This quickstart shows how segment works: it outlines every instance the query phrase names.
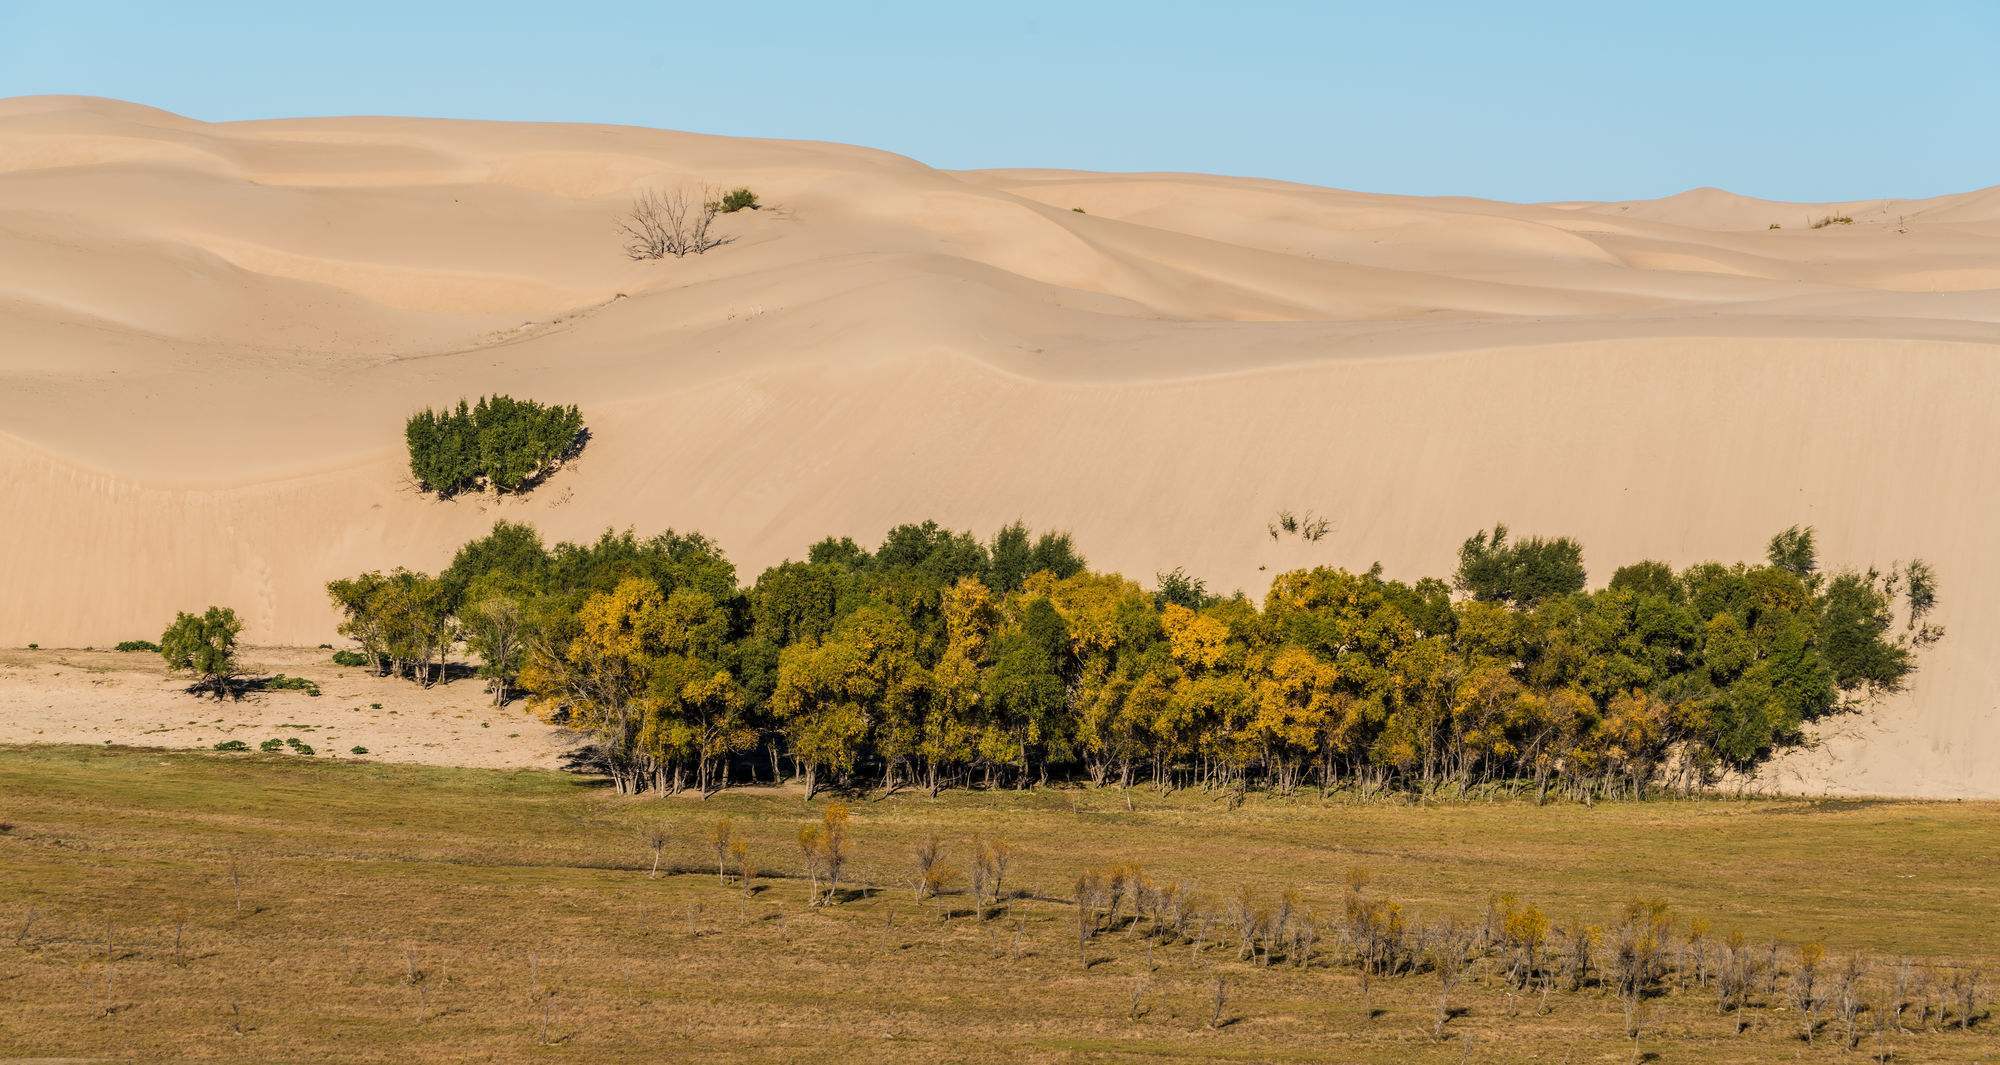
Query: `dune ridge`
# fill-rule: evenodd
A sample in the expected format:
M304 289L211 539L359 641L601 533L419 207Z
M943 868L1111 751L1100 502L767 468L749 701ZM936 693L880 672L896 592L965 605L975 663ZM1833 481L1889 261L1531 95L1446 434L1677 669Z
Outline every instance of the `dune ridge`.
M553 539L614 527L703 529L725 544L745 578L829 533L872 541L894 522L927 516L984 531L1012 518L1071 529L1093 562L1143 577L1176 565L1256 596L1281 568L1322 563L1440 574L1465 534L1493 521L1580 537L1597 580L1631 559L1752 558L1778 527L1815 523L1834 566L1928 557L1944 581L1946 641L1930 651L1914 687L1773 767L1770 780L1792 790L2000 797L2000 670L1984 651L2000 640L2000 481L1990 457L2000 453L2000 187L1927 200L1785 205L1706 189L1635 203L1520 204L1382 195L1218 176L1017 170L947 172L874 149L601 127L368 118L210 124L119 101L46 96L0 103L0 489L14 518L0 535L0 644L87 645L154 633L173 609L228 602L257 642L313 644L333 638L324 580L374 566L435 566L498 516L535 521ZM407 484L399 437L409 411L493 390L583 406L595 438L580 460L526 499L429 501ZM731 243L705 256L645 264L625 260L611 222L636 189L679 184L754 187L769 207L722 221ZM1331 515L1334 531L1318 545L1274 546L1262 525L1281 506Z

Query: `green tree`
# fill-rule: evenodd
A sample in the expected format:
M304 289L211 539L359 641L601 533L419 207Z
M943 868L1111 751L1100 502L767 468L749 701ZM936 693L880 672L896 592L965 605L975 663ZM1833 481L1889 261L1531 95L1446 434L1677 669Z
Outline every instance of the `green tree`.
M1818 569L1814 529L1795 525L1774 535L1767 544L1767 558L1771 565L1804 579L1813 575Z
M1066 623L1047 598L1038 596L1028 599L1017 623L1004 630L995 640L992 663L984 677L983 696L988 708L988 737L984 752L990 761L1016 761L1023 786L1039 771L1045 779L1050 761L1067 758L1073 730L1067 718L1070 709L1065 672L1069 657L1069 636Z
M202 614L178 613L159 639L160 652L170 671L193 673L196 680L190 691L210 691L218 700L234 692L239 670L235 655L236 641L242 627L233 609L211 606Z
M1490 533L1482 530L1462 543L1454 583L1458 589L1481 601L1499 601L1526 606L1555 595L1574 594L1582 591L1587 580L1579 544L1566 537L1549 538L1534 537L1510 542L1507 526L1497 523Z

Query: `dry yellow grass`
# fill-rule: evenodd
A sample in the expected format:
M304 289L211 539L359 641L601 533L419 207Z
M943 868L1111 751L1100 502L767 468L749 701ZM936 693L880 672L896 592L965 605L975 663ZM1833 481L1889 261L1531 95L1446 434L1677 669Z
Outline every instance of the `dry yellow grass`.
M1239 963L1230 947L1165 946L1124 930L1091 941L1087 970L1079 962L1068 886L1085 866L1135 862L1157 879L1193 879L1217 902L1246 884L1266 900L1291 887L1322 917L1338 910L1348 868L1371 869L1374 890L1430 918L1477 918L1491 892L1511 892L1551 913L1605 924L1624 901L1643 894L1755 940L1824 941L1832 966L1861 950L1884 978L1890 957L1994 966L1996 809L1992 805L1776 801L1547 807L1505 803L1423 807L1251 798L1240 807L1203 793L1084 791L859 797L850 880L882 889L827 908L806 906L795 832L822 809L786 792L727 794L712 800L620 800L569 775L73 747L0 748L0 1056L398 1061L640 1058L715 1061L1632 1061L1619 1003L1609 992L1510 994L1483 964L1453 997L1467 1012L1431 1041L1438 981L1425 975L1377 981L1366 1003L1351 967ZM1650 1000L1638 1052L1665 1062L1859 1060L1835 1047L1838 1027L1808 1048L1792 1010L1755 1008L1744 1033L1698 988ZM915 842L939 834L948 864L965 869L976 837L1004 839L1018 855L1009 883L1033 895L979 921L959 894L919 903L910 888ZM1894 1061L2000 1061L1993 1024L1893 1036ZM716 879L707 832L725 814L746 836L760 875L755 895ZM1229 983L1224 1027L1208 1027L1216 975ZM664 831L670 876L649 877L653 832Z

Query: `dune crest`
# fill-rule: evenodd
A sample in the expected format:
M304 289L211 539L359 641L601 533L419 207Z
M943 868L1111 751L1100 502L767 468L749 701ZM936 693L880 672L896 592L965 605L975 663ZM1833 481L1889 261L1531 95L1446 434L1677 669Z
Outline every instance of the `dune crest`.
M154 634L176 608L232 604L255 642L312 644L333 638L323 581L370 567L436 566L498 516L535 521L553 539L616 527L703 529L726 545L746 579L826 533L875 540L890 524L923 516L984 531L1013 518L1072 529L1092 562L1143 578L1177 565L1255 595L1284 567L1381 562L1399 577L1445 572L1462 537L1493 521L1581 538L1597 581L1626 561L1754 558L1776 528L1816 524L1830 565L1862 566L1922 555L1938 567L1947 629L1911 689L1772 769L1787 789L2000 797L2000 566L1991 547L2000 536L2000 187L1917 201L1786 205L1703 188L1649 202L1531 205L1378 195L1223 176L1010 170L951 173L874 149L605 127L364 118L208 124L120 101L42 96L0 103L0 495L14 519L0 535L0 644L88 645ZM581 459L527 499L427 500L406 483L400 427L413 409L493 391L582 406L595 438ZM705 256L638 264L623 257L612 221L640 188L752 186L768 207L723 218L729 244ZM1332 515L1334 531L1317 545L1274 546L1262 526L1282 506Z

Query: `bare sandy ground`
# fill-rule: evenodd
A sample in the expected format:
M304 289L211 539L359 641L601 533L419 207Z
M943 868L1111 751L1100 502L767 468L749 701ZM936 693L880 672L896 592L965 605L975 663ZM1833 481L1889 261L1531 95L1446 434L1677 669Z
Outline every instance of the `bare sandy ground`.
M892 523L926 517L984 531L1012 519L1071 529L1094 563L1144 578L1175 565L1257 596L1280 568L1328 562L1412 576L1448 572L1460 540L1490 522L1580 537L1597 580L1625 561L1754 558L1776 528L1814 523L1828 564L1862 566L1922 555L1939 568L1947 636L1911 689L1775 768L1774 778L1798 790L2000 797L2000 417L2000 187L1926 200L1810 205L1755 200L1708 188L1636 203L1521 204L1366 194L1241 178L1020 171L950 173L871 149L618 128L364 118L208 124L118 101L46 96L0 101L0 617L0 646L99 644L158 633L174 610L233 605L255 643L309 645L334 639L327 578L400 563L430 569L499 516L532 521L553 538L591 537L606 526L701 528L725 544L747 577L831 532L873 542ZM526 500L434 502L406 483L400 429L411 410L493 390L583 406L594 440L582 459ZM753 186L771 208L725 218L730 244L703 257L636 264L623 258L611 222L636 189L680 185ZM1312 509L1335 522L1321 543L1273 545L1263 528L1278 508Z
M268 739L296 738L320 757L495 768L557 768L573 744L568 733L544 724L515 705L498 711L483 697L477 680L428 688L372 675L369 670L334 666L326 650L258 648L243 656L251 677L283 673L316 681L322 695L286 690L258 692L226 701L186 694L186 676L169 676L156 653L72 650L0 651L0 745L44 743L114 744L172 748L208 748L236 739L255 749Z

